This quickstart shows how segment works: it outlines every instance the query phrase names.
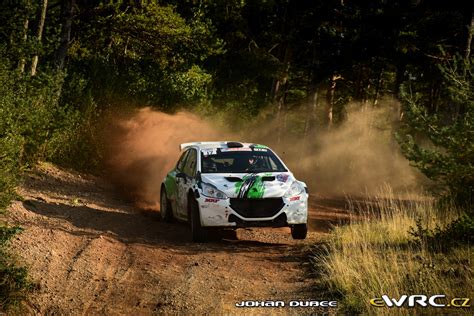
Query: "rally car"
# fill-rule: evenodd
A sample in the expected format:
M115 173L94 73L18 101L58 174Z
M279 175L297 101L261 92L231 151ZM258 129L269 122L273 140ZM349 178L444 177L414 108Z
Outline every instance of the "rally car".
M182 153L174 169L168 173L161 184L160 211L163 220L168 221L175 219L189 222L194 242L204 242L210 229L217 228L261 227L290 227L293 239L305 239L307 234L307 218L308 192L306 184L297 180L282 161L269 147L259 144L224 141L220 142L197 142L181 144L180 149Z

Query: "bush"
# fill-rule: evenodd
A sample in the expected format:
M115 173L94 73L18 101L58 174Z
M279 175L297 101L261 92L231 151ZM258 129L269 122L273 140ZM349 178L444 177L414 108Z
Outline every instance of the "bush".
M458 233L460 223L465 223L464 218L458 218L459 211L455 209L437 209L438 205L433 201L417 198L408 202L382 198L373 203L360 206L365 208L365 214L349 225L336 227L327 242L328 252L315 252L315 268L323 271L320 277L333 293L341 295L341 311L350 314L386 314L411 315L449 312L449 310L411 309L394 309L370 306L369 300L385 294L395 298L405 294L444 294L448 297L467 297L471 296L474 276L472 269L473 254L468 245L462 244L452 244L449 252L443 253L432 250L441 248L439 244L435 247L430 247L441 239L432 240L428 243L420 243L418 238L409 233L407 227L415 227L417 219L424 223L422 232L425 236L438 227L439 231ZM456 313L469 313L468 309L457 309Z
M11 200L16 197L15 188L21 176L22 172L44 154L45 142L51 134L51 128L58 106L58 101L62 78L61 74L51 75L39 75L32 79L24 76L8 68L8 62L0 57L0 213L4 213ZM20 229L16 227L7 227L0 222L0 310L5 310L17 309L31 288L26 268L19 267L8 251L8 242Z
M403 151L407 158L429 178L435 181L438 189L449 199L453 199L458 205L462 206L468 211L472 211L474 183L474 143L472 142L474 129L474 101L472 85L474 60L467 61L462 58L456 58L439 66L443 81L441 86L442 92L440 99L433 110L434 105L429 102L430 98L421 90L417 90L418 82L410 82L402 86L401 93L404 104L405 120L405 136L399 136Z
M29 281L26 267L18 267L16 262L6 248L9 241L13 236L22 230L18 227L6 227L0 226L0 312L5 311L16 310L18 311L21 307L21 303L26 297L27 293L31 291L33 287L32 283Z
M59 102L64 78L64 73L40 73L34 77L27 76L9 68L9 62L0 56L0 214L4 213L11 200L16 197L15 188L21 178L23 172L40 159L48 159L60 164L76 167L93 166L98 160L94 147L90 145L90 138L93 132L91 125L96 111L94 106L88 111L82 112L70 106L61 106ZM19 227L7 227L0 221L0 311L19 308L21 302L31 289L26 268L20 267L8 251L8 241L19 231ZM91 161L92 156L97 158Z
M98 128L98 116L95 104L91 103L86 111L82 112L69 106L64 106L59 109L56 121L54 123L54 128L49 139L45 142L45 154L43 158L48 160L58 165L88 172L95 172L100 164L102 155L99 137L100 132Z
M439 227L432 229L426 228L420 217L416 221L416 226L410 229L409 233L416 238L416 240L419 244L434 250L437 250L446 252L450 250L454 247L460 244L473 244L474 240L474 219L471 213L465 213L450 223L443 229Z

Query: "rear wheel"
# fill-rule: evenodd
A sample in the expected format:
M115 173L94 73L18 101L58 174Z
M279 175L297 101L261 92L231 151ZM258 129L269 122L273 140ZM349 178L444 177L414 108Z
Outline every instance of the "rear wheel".
M160 198L160 211L161 219L167 222L172 222L173 218L173 216L170 205L167 195L165 187L161 187Z
M199 209L197 202L191 195L188 199L189 206L189 216L192 235L192 241L195 242L202 242L206 241L207 237L206 231L201 225Z
M296 224L291 227L291 234L293 239L305 239L307 235L307 224Z

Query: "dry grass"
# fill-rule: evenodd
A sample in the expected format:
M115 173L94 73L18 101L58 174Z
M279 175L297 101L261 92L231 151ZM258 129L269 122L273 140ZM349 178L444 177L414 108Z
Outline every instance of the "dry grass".
M453 208L438 210L432 200L416 196L406 197L402 200L394 197L390 191L386 191L383 195L373 198L370 203L352 203L351 208L355 211L362 212L362 217L346 226L336 227L327 242L328 255L316 255L316 263L323 271L323 277L333 291L341 294L341 305L345 312L359 312L373 314L396 314L405 315L433 313L439 314L440 309L374 307L369 304L370 299L386 294L397 299L402 295L425 294L425 295L444 294L449 298L460 297L469 297L473 300L473 256L470 246L459 246L446 253L438 253L430 250L409 233L411 227L416 227L416 220L420 219L425 228L445 227L449 222L458 216L458 212ZM462 309L446 308L441 312L457 314L463 313L470 314L472 309Z

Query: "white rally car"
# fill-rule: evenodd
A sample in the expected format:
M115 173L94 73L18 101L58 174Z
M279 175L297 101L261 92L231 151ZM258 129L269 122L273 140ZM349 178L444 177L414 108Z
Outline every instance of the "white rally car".
M168 221L175 219L190 222L193 241L204 241L208 230L212 228L265 227L290 227L293 239L305 239L307 234L307 219L308 191L305 183L297 180L275 153L265 145L224 141L222 142L199 142L180 144L182 153L175 168L167 174L161 185L160 210L162 219Z

